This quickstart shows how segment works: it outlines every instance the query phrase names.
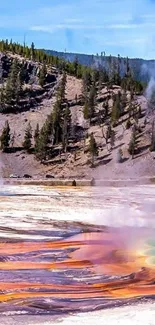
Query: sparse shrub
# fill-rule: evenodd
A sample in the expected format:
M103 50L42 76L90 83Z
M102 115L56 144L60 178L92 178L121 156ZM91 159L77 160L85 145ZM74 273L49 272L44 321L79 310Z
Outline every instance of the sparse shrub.
M29 123L25 131L25 134L23 144L24 149L28 152L29 152L32 144L31 142L32 136L32 129L30 123Z
M10 127L8 121L6 121L5 124L4 129L3 127L2 133L0 138L1 144L1 150L5 152L8 147L9 147L10 139Z
M74 187L76 187L76 182L77 181L73 180L72 185Z
M129 151L129 153L132 157L133 160L135 151L136 139L136 130L135 125L132 132L130 143L129 141L128 153Z
M118 95L117 95L116 99L114 101L111 114L111 121L114 127L116 125L118 121L121 114L121 110L120 99Z
M115 131L113 130L111 130L110 139L111 148L112 150L115 144Z
M117 153L117 162L120 163L123 161L123 152L121 148L120 147Z
M131 125L132 125L130 119L128 119L126 123L126 129L130 129Z
M107 127L105 135L106 145L108 142L108 141L111 137L112 129L110 123Z
M90 136L89 147L89 151L91 155L91 158L92 166L94 165L94 161L95 157L96 156L98 155L98 151L97 144L94 137L93 133L92 132Z
M138 119L142 118L143 115L142 112L141 106L139 106L138 113Z

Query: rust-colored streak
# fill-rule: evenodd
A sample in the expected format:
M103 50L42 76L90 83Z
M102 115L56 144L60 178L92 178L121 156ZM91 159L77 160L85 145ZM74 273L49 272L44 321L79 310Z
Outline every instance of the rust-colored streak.
M81 242L75 241L63 242L65 241L60 241L58 242L49 242L41 243L43 242L37 243L32 242L24 243L0 243L0 250L1 254L6 255L10 255L21 254L44 250L49 250L62 249L70 247L75 247L81 246ZM83 245L87 245L86 241Z
M74 236L71 240L65 240L52 242L28 243L0 243L0 252L4 255L14 255L14 258L20 254L23 256L23 260L19 261L17 260L0 262L0 270L39 270L43 269L48 270L82 270L86 268L93 273L108 275L129 276L126 278L115 279L108 282L87 284L88 283L80 283L74 279L74 284L65 284L65 277L63 284L52 283L52 272L49 284L30 282L28 281L19 283L7 282L0 282L0 290L5 291L0 296L0 301L13 301L17 299L37 298L42 297L48 297L78 299L107 297L112 299L119 298L127 298L155 294L155 267L147 264L147 257L145 253L141 253L132 247L127 246L123 237L117 237L112 233L91 233ZM74 251L65 259L61 261L50 262L50 251L52 257L53 251L61 250L63 254L63 250L68 248L74 248ZM48 250L48 258L49 262L36 262L35 257L43 258L46 250ZM36 252L32 259L24 261L24 253ZM138 247L136 240L135 247Z
M39 269L55 269L76 268L78 269L84 267L88 267L92 266L91 262L87 261L78 261L74 260L70 261L71 260L67 260L63 262L47 263L43 263L37 262L39 263L27 261L27 262L14 261L4 262L0 262L0 270L23 270L30 269L28 270Z
M106 297L111 299L118 298L131 298L139 296L144 296L151 295L155 293L155 285L149 286L144 285L146 286L139 287L141 286L129 286L126 288L113 288L106 290L101 290L99 289L95 291L88 288L86 291L82 291L75 289L74 292L67 291L67 287L63 292L49 292L51 293L43 292L25 292L27 291L16 293L9 293L11 294L0 295L0 301L6 301L18 299L32 298L41 297L60 298L64 299L64 298L74 299L97 298Z

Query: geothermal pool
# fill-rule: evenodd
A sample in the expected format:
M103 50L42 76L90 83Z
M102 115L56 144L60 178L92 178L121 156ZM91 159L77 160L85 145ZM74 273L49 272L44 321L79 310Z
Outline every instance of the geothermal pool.
M123 324L124 319L128 325L132 316L132 324L154 324L155 314L154 310L155 286L155 186L139 186L131 188L57 188L30 186L1 186L0 195L0 319L3 324L55 324L59 323L65 324L84 323L89 320L91 325L97 322L102 323L103 319L111 324ZM134 319L139 314L140 319Z

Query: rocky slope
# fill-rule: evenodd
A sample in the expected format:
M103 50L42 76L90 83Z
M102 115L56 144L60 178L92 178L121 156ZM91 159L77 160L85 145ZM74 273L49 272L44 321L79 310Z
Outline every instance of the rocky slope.
M48 74L46 86L42 88L37 84L36 80L41 64L10 53L6 55L1 54L1 70L3 77L7 77L9 69L10 62L16 57L20 62L24 62L29 79L25 87L31 87L32 91L32 100L29 104L26 98L26 106L22 105L21 110L16 112L15 114L11 113L5 114L0 113L0 134L7 119L11 130L11 135L15 135L14 146L17 150L12 150L8 153L0 152L1 172L2 177L9 177L10 174L16 174L22 177L26 173L38 178L45 177L46 174L54 175L54 177L69 177L78 178L82 177L87 178L92 177L104 179L125 178L132 178L146 176L153 176L155 173L155 165L154 154L150 152L150 137L152 118L152 113L146 122L147 102L143 95L137 96L136 94L133 99L135 107L141 106L141 116L138 121L138 126L141 131L137 134L135 154L133 160L129 153L128 148L132 132L132 127L126 130L126 123L128 119L128 108L130 100L130 92L127 93L127 103L122 117L120 117L119 122L114 128L115 134L115 142L112 149L109 141L106 145L105 136L107 126L106 123L99 123L95 121L90 124L89 121L84 119L83 108L80 101L82 89L82 80L69 75L67 75L66 92L66 99L70 107L72 122L72 128L76 130L77 139L74 143L70 142L70 150L65 154L59 155L43 164L36 160L34 154L28 154L22 148L22 144L26 127L30 121L33 133L38 122L41 127L49 114L52 112L54 104L56 100L56 91L62 76L56 68L52 67ZM108 98L112 98L114 94L123 93L122 88L114 85L110 87L104 83L102 90L97 94L96 114L102 109L102 105ZM89 140L89 135L93 132L98 148L99 153L95 160L94 168L91 168L90 159L90 155L88 151ZM122 162L118 163L117 157L119 148L122 148L123 157ZM110 111L112 110L112 99L108 99L108 104ZM131 125L135 123L133 118L131 118ZM83 135L80 140L79 132L82 132ZM88 137L83 137L88 132Z

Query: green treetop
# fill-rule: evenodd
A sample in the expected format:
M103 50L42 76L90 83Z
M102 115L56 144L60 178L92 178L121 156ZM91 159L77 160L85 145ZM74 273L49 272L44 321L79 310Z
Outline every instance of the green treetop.
M8 121L6 121L5 124L4 129L3 127L2 133L0 139L1 143L1 147L2 151L4 151L5 152L9 146L10 138L10 127Z

